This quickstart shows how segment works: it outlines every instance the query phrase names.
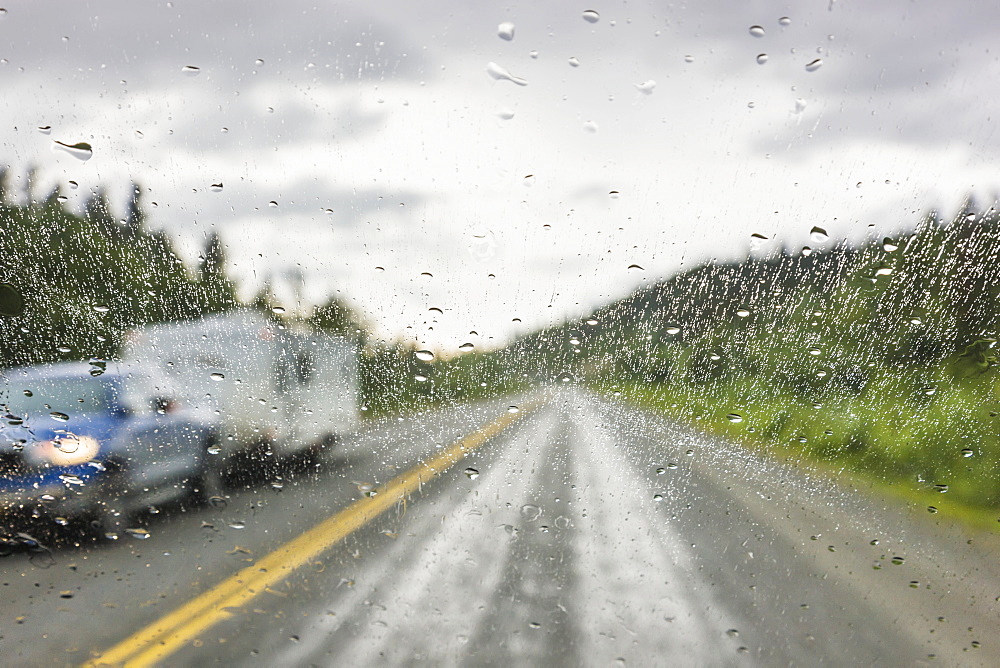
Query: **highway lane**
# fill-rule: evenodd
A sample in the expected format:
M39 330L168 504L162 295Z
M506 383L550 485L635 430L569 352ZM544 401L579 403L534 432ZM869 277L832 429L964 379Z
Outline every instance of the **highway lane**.
M163 661L167 665L373 665L377 664L564 665L989 665L997 663L999 575L996 540L935 522L934 518L829 482L645 412L569 389L507 428L399 504L208 628ZM233 493L226 507L178 513L151 523L147 540L126 539L105 547L55 551L50 560L18 555L0 561L5 606L0 653L8 665L74 665L91 658L363 496L364 482L378 490L401 472L526 399L522 397L380 422L352 439L316 473Z

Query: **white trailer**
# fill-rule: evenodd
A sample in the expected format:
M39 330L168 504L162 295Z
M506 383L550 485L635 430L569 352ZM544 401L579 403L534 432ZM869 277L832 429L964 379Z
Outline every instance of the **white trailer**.
M279 458L300 454L311 454L335 442L339 436L356 428L359 412L358 358L356 345L344 338L306 331L293 331L249 310L195 320L150 326L129 335L122 360L156 369L145 387L133 383L125 403L176 402L195 408L207 409L218 418L216 429L220 460L230 462L240 455L268 452Z

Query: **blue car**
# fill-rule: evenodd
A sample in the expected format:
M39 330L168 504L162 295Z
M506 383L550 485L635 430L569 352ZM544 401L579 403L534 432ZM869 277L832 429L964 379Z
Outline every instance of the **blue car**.
M75 519L85 519L99 534L114 539L131 527L136 514L156 505L191 496L207 501L225 494L223 474L212 457L218 451L216 429L212 417L170 401L168 388L157 387L155 380L134 369L103 368L85 363L60 363L42 367L9 369L0 378L0 513L8 533L37 520L66 524Z

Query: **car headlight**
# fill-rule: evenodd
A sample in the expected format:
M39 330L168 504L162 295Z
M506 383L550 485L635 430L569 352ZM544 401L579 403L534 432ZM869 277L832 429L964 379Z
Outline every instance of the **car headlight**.
M35 464L49 464L55 466L70 466L87 462L95 458L100 450L99 442L95 438L88 436L67 435L52 440L42 441L26 447L27 458Z

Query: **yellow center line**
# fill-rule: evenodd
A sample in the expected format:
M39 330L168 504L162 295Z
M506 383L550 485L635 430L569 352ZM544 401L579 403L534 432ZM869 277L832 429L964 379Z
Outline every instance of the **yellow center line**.
M211 589L197 596L83 665L90 668L122 665L132 667L155 665L216 624L233 616L238 609L303 566L413 493L424 483L446 470L522 416L541 405L541 400L522 406L519 413L507 413L484 425L388 483L378 491L377 495L357 500L341 511L281 546L252 565L242 569Z

